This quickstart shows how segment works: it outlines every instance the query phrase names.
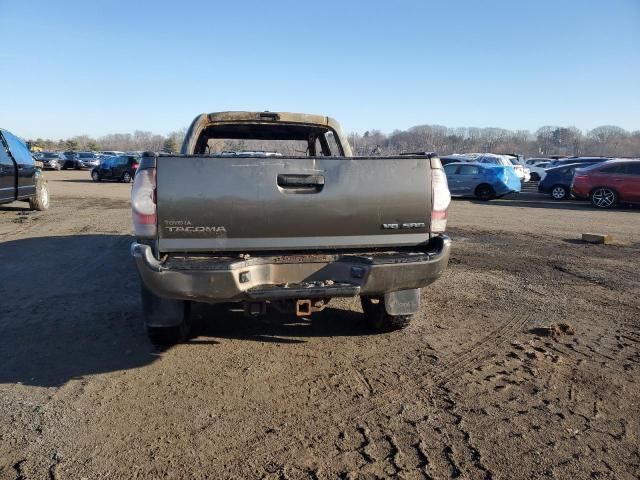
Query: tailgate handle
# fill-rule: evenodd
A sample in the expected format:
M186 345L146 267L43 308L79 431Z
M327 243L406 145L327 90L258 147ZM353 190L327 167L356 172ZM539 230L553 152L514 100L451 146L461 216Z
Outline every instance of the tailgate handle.
M312 193L321 191L325 183L325 178L323 175L311 174L279 174L277 177L277 183L279 187L285 190L291 190L293 194L297 192L302 193Z

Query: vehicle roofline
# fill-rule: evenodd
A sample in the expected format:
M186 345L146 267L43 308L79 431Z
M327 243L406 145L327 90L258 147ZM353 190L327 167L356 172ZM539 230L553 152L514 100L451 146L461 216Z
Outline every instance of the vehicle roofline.
M332 130L339 138L342 145L344 156L352 156L352 152L349 144L338 121L331 117L321 115L289 112L261 111L225 111L219 112L203 113L195 117L189 127L185 136L185 141L192 143L195 139L195 133L201 131L208 126L216 124L252 123L257 124L272 123L295 124L313 126L321 126ZM186 154L190 147L183 143L181 153Z

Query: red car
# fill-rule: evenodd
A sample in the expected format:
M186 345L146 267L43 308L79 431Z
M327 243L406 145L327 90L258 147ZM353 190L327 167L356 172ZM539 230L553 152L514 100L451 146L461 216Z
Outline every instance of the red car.
M593 206L597 208L611 208L620 203L640 203L640 159L631 160L617 159L576 170L571 186L571 191L575 197L590 200Z

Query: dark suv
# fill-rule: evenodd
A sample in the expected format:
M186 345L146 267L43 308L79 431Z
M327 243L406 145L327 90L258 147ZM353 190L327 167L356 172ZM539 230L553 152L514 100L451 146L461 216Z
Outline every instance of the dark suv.
M41 170L37 167L33 158L25 143L17 137L6 130L0 129L0 204L8 203L18 200L28 201L31 209L38 210L46 210L49 206L49 198L47 182L43 177Z
M77 157L77 153L73 151L66 151L62 153L64 160L61 168L65 170L70 168L73 169L82 169L82 163Z
M115 157L111 157L103 160L101 164L95 167L91 171L91 176L92 180L98 182L102 180L115 180L127 183L131 182L136 172L139 165L139 157L130 155L122 155Z

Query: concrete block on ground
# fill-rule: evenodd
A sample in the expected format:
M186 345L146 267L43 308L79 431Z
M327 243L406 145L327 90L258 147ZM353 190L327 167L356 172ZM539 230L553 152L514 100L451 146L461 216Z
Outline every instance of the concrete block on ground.
M605 234L583 233L582 236L582 240L585 242L597 244L611 244L613 240L611 235Z

